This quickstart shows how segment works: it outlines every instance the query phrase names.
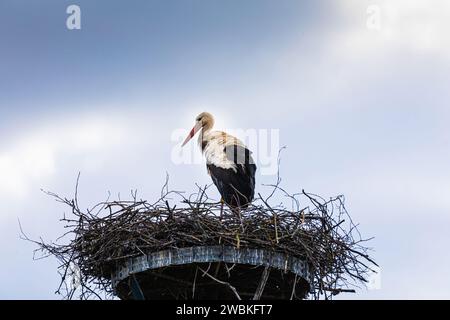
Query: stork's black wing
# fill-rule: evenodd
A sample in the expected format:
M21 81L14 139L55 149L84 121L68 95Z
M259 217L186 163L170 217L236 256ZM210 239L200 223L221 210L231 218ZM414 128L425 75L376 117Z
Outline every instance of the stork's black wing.
M236 164L236 172L232 169L224 169L213 164L206 164L214 183L218 189L224 201L230 206L246 208L253 199L254 198L256 165L255 165L250 151L246 147L235 145L225 146L224 150L228 159Z

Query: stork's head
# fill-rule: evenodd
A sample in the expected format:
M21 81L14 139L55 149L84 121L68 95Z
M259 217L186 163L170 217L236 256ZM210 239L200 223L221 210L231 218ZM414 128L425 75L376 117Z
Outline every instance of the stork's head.
M214 123L214 119L212 115L207 112L203 112L197 116L195 121L195 125L194 126L186 138L182 145L183 146L190 140L194 137L196 133L202 129L205 131L209 130L213 127Z

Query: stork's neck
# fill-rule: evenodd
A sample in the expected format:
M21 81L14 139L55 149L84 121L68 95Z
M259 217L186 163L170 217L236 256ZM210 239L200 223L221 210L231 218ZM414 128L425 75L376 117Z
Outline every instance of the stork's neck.
M203 127L198 137L198 143L202 151L203 151L206 146L209 140L208 137L210 132L212 128L210 127L205 127L207 126Z

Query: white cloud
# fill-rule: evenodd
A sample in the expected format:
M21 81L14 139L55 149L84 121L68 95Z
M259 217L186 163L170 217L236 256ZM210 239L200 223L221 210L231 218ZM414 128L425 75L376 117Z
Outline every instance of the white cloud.
M417 53L435 54L446 58L450 58L450 39L447 34L450 27L450 2L445 0L435 0L431 3L425 0L392 0L354 1L342 0L337 3L338 10L349 23L345 25L343 30L337 30L334 47L353 57L363 54L374 55L393 50L406 50ZM374 11L366 12L369 6L379 7L379 28L371 29L367 28L366 20L373 16Z
M416 81L423 79L426 88L427 70L440 70L442 64L446 64L450 58L450 38L447 34L450 29L450 1L438 0L432 2L415 0L375 0L371 1L355 0L339 0L330 5L330 18L326 20L311 34L306 31L304 25L299 24L297 32L298 36L278 50L278 55L271 60L271 66L256 82L254 93L249 98L248 94L237 97L242 105L255 105L264 110L264 115L285 113L290 117L295 113L301 113L302 117L315 116L330 116L330 111L363 108L368 104L354 102L363 96L357 94L360 89L366 91L365 99L369 97L376 99L383 97L384 92L375 93L376 89L388 83L392 86L403 83L410 72L417 76ZM367 29L367 9L370 5L379 5L381 26L379 31ZM279 109L273 106L284 106Z
M26 195L32 183L52 176L60 163L62 156L69 154L82 154L90 151L89 158L93 162L111 147L121 144L128 135L131 129L126 122L113 119L106 120L101 117L79 117L71 120L60 119L55 123L29 128L23 136L15 138L0 150L0 192L3 197L18 197Z

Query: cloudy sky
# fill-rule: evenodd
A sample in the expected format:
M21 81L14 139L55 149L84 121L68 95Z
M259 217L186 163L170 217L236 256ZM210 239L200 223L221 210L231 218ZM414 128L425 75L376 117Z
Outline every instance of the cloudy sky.
M73 194L77 174L81 170L80 203L86 208L106 198L108 192L125 197L131 189L137 189L142 198L155 199L168 171L172 188L194 192L195 182L206 185L210 181L202 163L180 164L173 160L178 151L177 131L190 129L198 112L206 110L216 115L218 128L235 129L279 130L279 144L287 146L282 159L281 172L284 188L294 193L303 189L326 196L345 194L348 210L364 235L376 237L371 243L374 256L381 266L381 290L363 289L342 298L375 299L450 298L449 254L450 196L450 68L450 3L446 0L307 0L182 0L121 1L1 0L0 5L0 198L0 299L60 299L54 293L59 280L54 259L32 261L34 246L19 239L18 218L29 236L53 241L64 231L58 220L66 209L41 192L41 188L69 196ZM66 9L71 3L81 7L81 30L68 30ZM265 193L262 183L275 181L276 177L258 170L257 191Z

